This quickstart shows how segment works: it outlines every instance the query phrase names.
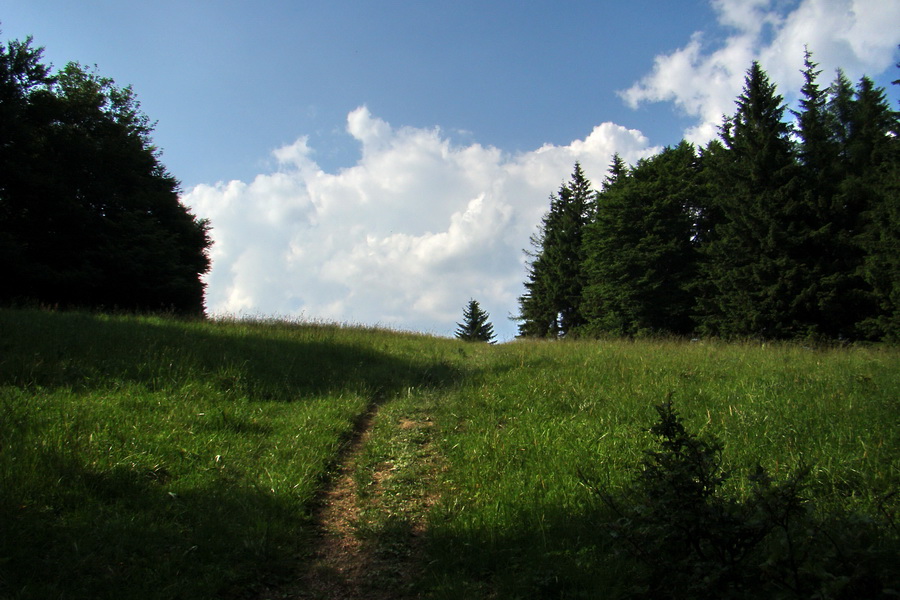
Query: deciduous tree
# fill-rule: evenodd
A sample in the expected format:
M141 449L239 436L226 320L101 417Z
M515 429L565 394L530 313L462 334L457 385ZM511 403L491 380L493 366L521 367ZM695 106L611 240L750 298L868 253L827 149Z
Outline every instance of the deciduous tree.
M0 180L0 261L6 276L0 303L31 302L70 307L165 311L194 315L203 313L204 286L200 278L208 270L209 224L194 217L179 200L179 183L163 166L151 139L153 127L130 87L119 87L111 80L72 62L52 78L40 61L40 50L32 48L29 41L0 46L0 146L4 165Z

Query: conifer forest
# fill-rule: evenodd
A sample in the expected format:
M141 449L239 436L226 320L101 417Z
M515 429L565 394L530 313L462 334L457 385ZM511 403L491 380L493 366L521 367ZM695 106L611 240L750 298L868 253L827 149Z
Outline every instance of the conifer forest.
M550 197L550 206L533 238L524 293L519 300L519 335L539 337L577 336L715 336L727 338L866 340L898 341L900 334L900 150L898 115L867 76L852 84L840 71L832 83L823 84L811 53L806 52L799 109L789 110L759 62L750 65L734 114L723 119L718 139L699 149L684 141L630 167L616 154L598 191L594 190L577 163L569 181Z

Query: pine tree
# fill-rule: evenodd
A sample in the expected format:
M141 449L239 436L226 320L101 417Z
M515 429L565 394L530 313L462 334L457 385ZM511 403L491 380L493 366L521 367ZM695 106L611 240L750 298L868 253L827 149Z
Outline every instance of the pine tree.
M606 176L602 184L602 191L606 192L613 188L615 184L625 177L628 173L628 166L619 154L618 152L614 153L614 154Z
M526 254L531 260L527 268L527 279L524 285L526 291L524 295L519 298L520 312L517 318L519 322L518 333L519 337L557 337L559 333L559 316L557 308L553 305L552 281L548 274L547 262L542 252L545 236L546 222L549 215L546 215L539 226L538 232L532 235L530 239L532 250L525 250Z
M895 141L894 160L884 168L881 184L881 201L868 213L866 227L859 240L865 254L860 272L871 289L871 298L875 305L872 314L859 322L859 333L866 337L900 344L900 141Z
M722 208L715 200L719 196L722 185L722 173L726 170L730 157L729 152L720 139L713 139L705 147L700 149L698 153L698 165L699 177L697 183L700 189L689 209L692 213L693 231L692 239L696 247L701 248L716 238L716 229L724 220Z
M709 243L705 245L704 276L708 295L701 299L702 330L707 333L729 336L790 337L804 332L802 309L798 304L802 290L806 288L803 265L795 254L796 239L805 239L804 216L799 214L797 169L790 137L790 127L783 121L784 109L783 101L758 63L754 62L748 71L743 92L738 98L736 114L725 121L720 135L728 152L717 175L715 205L722 219Z
M543 217L538 233L531 239L534 250L528 254L532 259L528 272L528 279L525 283L526 293L520 297L519 336L554 337L571 333L584 323L580 308L584 284L583 261L583 231L593 209L595 194L580 165L576 163L570 182L561 186L558 194L551 194L550 210Z
M457 323L456 337L459 339L473 342L478 341L492 343L495 337L492 323L490 323L488 313L481 309L479 303L472 298L464 310L462 323Z
M800 207L796 218L806 218L804 238L794 240L797 247L796 255L805 267L805 288L801 291L797 302L808 332L831 337L849 336L854 326L854 306L859 310L860 298L856 291L861 283L854 264L858 262L860 253L852 239L852 215L836 197L846 167L842 163L837 139L847 135L835 114L829 111L829 92L818 87L817 80L820 72L807 49L804 58L804 84L801 90L800 111L792 111L797 120L797 156L802 184L798 196Z
M620 170L609 177L598 199L595 220L585 228L585 264L587 283L584 292L583 311L589 322L587 329L593 333L608 333L631 336L646 333L687 333L692 329L691 312L694 302L691 288L696 267L696 250L693 243L693 206L699 194L697 157L693 147L685 141L674 148L668 148L654 157L642 160L628 174Z
M856 235L852 238L859 248L859 260L855 265L866 286L865 297L869 304L861 303L863 308L870 308L868 315L857 311L859 335L875 339L900 340L900 238L900 142L897 138L900 125L897 112L891 110L886 100L884 90L876 87L869 77L863 77L857 86L852 106L848 154L851 171L842 183L839 200L856 209L859 217L853 221Z
M876 86L869 77L865 76L858 82L851 105L850 131L847 154L853 174L868 174L877 169L890 160L897 127L897 113L891 110L886 98L885 90Z
M817 190L820 194L827 191L820 188L835 184L834 170L836 166L838 149L834 139L832 123L834 119L828 110L828 95L826 90L821 90L816 81L821 72L815 69L819 65L812 61L812 55L807 48L804 55L804 84L801 89L800 111L792 111L797 121L796 133L799 139L798 157L807 174L807 179Z

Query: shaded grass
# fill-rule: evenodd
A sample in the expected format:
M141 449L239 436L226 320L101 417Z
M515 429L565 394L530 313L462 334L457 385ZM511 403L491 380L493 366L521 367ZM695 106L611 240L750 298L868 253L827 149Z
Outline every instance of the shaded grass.
M16 598L164 598L225 596L288 573L309 546L311 503L358 417L378 398L387 398L413 386L441 386L456 378L455 367L424 352L422 338L402 334L286 324L185 322L146 317L109 317L86 314L0 310L0 596Z

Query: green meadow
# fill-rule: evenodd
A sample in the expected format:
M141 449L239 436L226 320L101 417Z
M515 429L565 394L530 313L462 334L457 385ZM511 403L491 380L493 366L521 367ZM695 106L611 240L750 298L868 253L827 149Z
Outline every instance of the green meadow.
M213 321L0 309L0 598L244 598L288 584L315 546L315 503L362 416L379 408L357 465L360 515L356 534L385 549L401 552L403 535L417 523L424 533L411 594L428 598L580 598L636 596L630 559L618 551L606 523L615 518L598 498L597 488L614 493L629 487L656 438L647 431L657 417L654 407L671 398L688 430L722 442L721 467L729 475L720 493L739 502L754 494L748 475L760 464L776 481L808 468L803 493L810 519L835 536L850 530L876 532L856 560L875 557L897 550L896 493L900 479L900 349L889 347L808 348L793 344L664 341L516 342L493 346L392 331L316 323Z

